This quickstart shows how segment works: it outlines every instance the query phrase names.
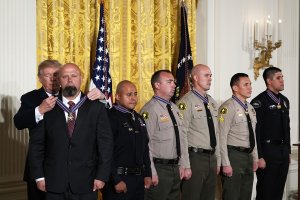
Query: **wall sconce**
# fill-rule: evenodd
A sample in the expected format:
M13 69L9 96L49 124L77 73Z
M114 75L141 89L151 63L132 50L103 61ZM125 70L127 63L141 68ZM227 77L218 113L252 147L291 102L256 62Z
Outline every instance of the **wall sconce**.
M270 67L270 66L269 62L272 57L272 52L276 49L280 47L282 43L281 38L281 24L282 22L279 18L278 23L278 40L273 46L272 35L272 26L270 18L270 16L269 15L265 25L265 36L267 36L261 40L263 41L259 41L260 37L260 30L259 21L257 20L255 21L254 28L254 47L256 51L260 51L258 57L255 57L254 64L253 69L254 67L254 76L255 80L258 78L259 74L259 70L266 67Z

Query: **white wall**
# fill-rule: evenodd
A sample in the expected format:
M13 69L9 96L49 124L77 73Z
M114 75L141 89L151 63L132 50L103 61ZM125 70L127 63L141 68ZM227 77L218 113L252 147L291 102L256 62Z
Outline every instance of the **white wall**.
M253 25L255 20L259 19L261 24L269 14L274 22L280 18L283 21L282 26L283 31L282 38L282 47L274 51L270 63L282 69L285 81L285 89L282 93L289 98L291 105L291 139L293 144L299 141L299 58L299 0L235 0L199 0L198 4L197 19L197 54L196 63L202 63L207 64L211 67L213 74L213 83L210 92L220 103L231 96L231 90L229 84L230 79L232 75L238 72L243 72L248 74L252 82L253 88L252 96L254 97L265 89L265 85L261 75L256 81L254 80L253 67L252 69L254 56L252 45L253 35ZM274 30L273 36L277 39L277 34Z
M0 87L0 199L7 200L26 199L26 188L24 184L21 180L23 175L25 157L27 149L28 135L27 131L17 131L14 127L12 119L20 105L19 101L21 94L36 87L36 13L36 0L11 0L7 1L1 0L0 3Z
M266 88L262 76L262 71L260 71L260 76L255 82L253 71L254 52L252 47L254 22L258 19L262 24L269 14L273 21L277 22L279 18L283 20L282 27L282 47L274 51L270 63L282 69L285 81L285 89L282 93L289 98L291 106L290 112L291 124L291 144L299 142L299 0L220 0L199 0L197 10L197 54L196 63L202 63L210 66L213 74L213 84L209 92L218 102L222 102L229 98L232 94L229 84L231 76L238 72L243 72L248 74L252 82L253 90L252 96L254 97ZM292 161L287 182L287 191L297 189L297 181L296 176L297 162ZM278 33L275 31L271 34L277 39ZM274 30L277 30L277 23L273 24ZM255 188L253 188L253 197L255 197Z

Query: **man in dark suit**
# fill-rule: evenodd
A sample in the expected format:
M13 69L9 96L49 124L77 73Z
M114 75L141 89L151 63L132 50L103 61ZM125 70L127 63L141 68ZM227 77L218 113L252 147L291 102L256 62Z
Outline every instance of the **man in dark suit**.
M17 129L19 130L27 128L29 129L29 135L31 131L43 117L43 114L51 110L54 106L56 102L57 97L52 96L58 93L60 87L56 79L57 73L61 65L58 61L54 60L44 60L38 67L38 78L42 86L40 89L31 91L21 96L21 106L20 108L14 117L14 122ZM24 178L27 183L27 192L28 200L44 200L44 193L37 189L35 181L31 179L29 167L27 159L25 167ZM103 97L103 95L97 88L88 93L88 97L94 100Z
M97 200L97 190L102 189L109 177L113 146L113 138L109 122L104 104L97 101L89 101L80 91L80 87L82 79L80 70L76 64L68 63L63 66L59 71L58 79L62 89L62 93L53 109L44 114L43 120L31 131L31 137L29 147L29 155L30 171L33 179L35 179L39 190L46 192L46 199L74 199Z

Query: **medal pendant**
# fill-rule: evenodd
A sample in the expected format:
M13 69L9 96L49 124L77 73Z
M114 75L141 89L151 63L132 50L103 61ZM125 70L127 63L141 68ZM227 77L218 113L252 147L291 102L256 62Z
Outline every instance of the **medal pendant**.
M281 109L281 105L279 103L277 106L278 109Z
M72 113L68 113L68 121L70 121L74 119L73 114Z
M207 103L207 108L210 109L210 105L208 104Z
M245 109L245 114L248 115L249 114L247 109L246 111Z

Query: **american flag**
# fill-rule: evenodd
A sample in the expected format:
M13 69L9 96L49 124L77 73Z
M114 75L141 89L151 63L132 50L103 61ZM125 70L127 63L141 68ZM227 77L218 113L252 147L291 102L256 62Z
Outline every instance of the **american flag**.
M187 14L185 5L182 1L181 6L181 36L180 49L176 74L177 84L175 95L175 101L177 100L185 94L190 90L190 72L193 66L193 63L191 49L189 36L187 18Z
M96 59L93 66L92 70L92 74L90 86L90 89L97 87L106 97L106 103L108 107L108 104L111 108L112 102L112 80L109 72L110 68L109 69L110 64L108 48L107 47L106 32L106 28L104 14L104 4L101 0L100 7L100 22L98 35L97 40L97 42Z

